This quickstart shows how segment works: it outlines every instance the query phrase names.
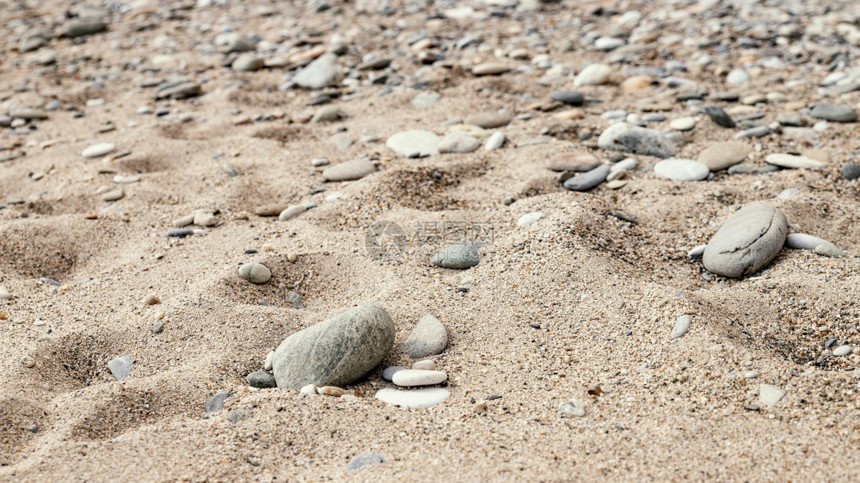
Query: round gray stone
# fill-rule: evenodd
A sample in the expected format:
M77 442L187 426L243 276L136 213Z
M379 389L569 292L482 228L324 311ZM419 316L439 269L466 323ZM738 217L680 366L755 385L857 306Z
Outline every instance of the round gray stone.
M703 256L703 265L711 272L728 277L737 278L756 273L775 258L784 244L788 232L787 219L782 211L775 207L761 203L753 203L744 207L729 217L708 243Z
M443 324L433 315L427 314L421 318L412 330L409 336L403 344L404 350L408 353L411 358L416 359L438 354L442 352L447 345L447 332Z
M239 271L240 276L247 281L256 284L264 284L270 280L272 276L270 269L261 263L252 262L250 263L246 263L240 266Z
M273 376L265 371L261 370L250 373L246 377L246 381L249 386L257 388L273 388L277 386L276 382Z
M273 359L273 368L278 387L289 389L299 389L307 385L343 387L356 381L372 369L386 357L393 346L395 335L395 326L389 314L380 306L373 304L365 304L359 307L348 310L298 332L285 339L276 350Z

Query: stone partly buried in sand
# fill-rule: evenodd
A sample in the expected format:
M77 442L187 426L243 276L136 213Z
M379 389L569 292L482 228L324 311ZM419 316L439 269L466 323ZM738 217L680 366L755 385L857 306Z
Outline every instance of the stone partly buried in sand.
M785 247L793 249L800 249L813 251L820 255L839 258L845 256L845 252L833 244L816 236L800 233L794 233L788 235L785 242Z
M782 211L775 207L761 203L754 203L744 207L729 217L708 243L703 255L703 264L708 271L727 277L737 278L756 273L775 258L784 244L788 232L787 220Z
M676 151L675 146L664 137L660 132L625 123L615 123L608 128L598 137L598 146L602 149L666 158L673 156Z
M725 141L712 144L701 152L698 157L698 161L706 166L712 171L717 171L729 168L745 160L752 151L752 147L748 144L740 141Z
M481 244L474 242L465 242L452 245L439 251L431 258L431 262L435 265L442 268L457 269L467 269L476 266L480 261L479 248Z
M261 263L251 262L253 263L246 263L240 266L239 271L240 276L247 281L256 284L263 284L269 281L272 276L270 269Z
M393 346L395 335L395 326L389 314L380 306L373 304L366 304L334 316L322 322L293 334L282 342L276 350L273 359L274 376L280 388L299 389L309 384L320 386L344 386L354 382L371 370L387 356Z
M440 388L431 388L405 391L388 388L384 388L377 392L375 397L380 400L387 403L411 409L429 408L438 404L446 400L450 395L448 390Z
M604 182L609 174L610 169L610 165L601 165L584 173L576 175L565 180L563 184L564 188L574 191L586 191L595 187Z

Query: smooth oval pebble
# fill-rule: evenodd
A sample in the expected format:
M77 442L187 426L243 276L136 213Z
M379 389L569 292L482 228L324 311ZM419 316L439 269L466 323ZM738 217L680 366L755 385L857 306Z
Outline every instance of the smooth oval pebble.
M472 68L472 73L477 76L492 75L498 75L511 71L511 67L505 64L496 62L488 62L486 63L478 64Z
M688 159L673 159L664 160L657 163L654 167L654 173L661 177L676 181L699 181L708 177L710 173L710 169L705 165L699 162Z
M431 314L426 314L418 321L403 344L403 348L409 355L413 359L436 355L442 352L447 345L447 331L444 325L435 317ZM385 370L382 375L385 377Z
M299 392L302 394L311 395L317 395L317 387L313 384L308 384L300 388Z
M447 380L447 374L442 371L411 369L406 369L396 372L392 377L392 382L397 385L406 387L432 385L439 384Z
M601 165L589 171L572 177L566 180L562 185L566 188L575 191L586 191L597 186L605 180L609 173L609 165Z
M657 131L625 123L621 122L612 125L602 132L598 139L598 146L602 149L616 151L627 152L635 154L653 156L661 158L669 158L675 154L676 148L666 137Z
M100 143L89 146L83 150L82 149L81 155L85 158L91 158L96 157L103 156L115 150L115 145L111 143Z
M358 160L350 161L333 165L325 169L322 174L323 178L328 181L347 181L360 179L375 172L377 168L370 160Z
M405 408L414 409L428 408L436 405L446 400L451 395L448 390L440 388L430 388L406 391L389 388L385 388L378 391L375 396L378 399L389 404L400 406Z
M549 170L558 172L569 171L586 172L596 168L601 164L600 160L595 156L587 152L571 151L573 152L564 152L557 154L550 159L546 166Z
M495 150L501 148L506 141L506 137L504 133L499 131L496 131L488 138L484 145L484 150L489 151Z
M470 135L463 132L454 132L445 136L438 144L437 148L439 153L470 153L476 151L481 145L480 140Z
M521 227L527 227L532 225L538 221L542 217L542 213L538 212L533 212L522 215L517 221L517 225Z
M441 268L458 269L467 269L476 266L480 262L479 247L478 243L466 242L450 246L436 253L431 259L431 263Z
M272 276L270 269L261 263L250 262L252 263L246 263L240 266L239 271L240 276L247 281L256 284L263 284L269 281Z
M695 117L683 117L671 121L669 125L670 128L679 131L687 131L691 130L695 127L697 120Z
M823 245L827 246L828 245L837 251L842 252L839 248L827 241L811 235L800 233L791 233L786 238L785 245L787 248L808 250L815 251L818 247Z
M440 137L431 131L419 130L413 130L399 132L389 137L386 142L386 146L402 156L411 157L420 157L431 156L439 154L438 146L440 142Z
M285 221L295 217L304 212L308 210L307 209L306 205L292 205L282 211L279 215L279 221Z
M333 386L324 386L317 389L317 393L321 395L331 396L334 397L338 397L342 396L347 393L345 390L339 387Z
M707 247L707 245L699 245L690 250L687 255L690 258L700 258L703 256L704 252Z
M737 278L755 273L776 258L786 239L788 227L788 222L783 212L777 208L763 203L753 203L745 206L727 218L723 224L710 240L703 255L703 264L708 271L728 277Z
M677 318L671 332L671 339L676 339L681 337L685 335L688 331L690 327L691 321L691 317L688 315L682 315Z
M848 345L841 345L833 350L833 355L836 356L845 356L851 353L852 351L852 346Z
M726 141L712 144L705 149L699 154L698 161L704 164L712 171L717 171L728 168L745 160L752 151L752 147L748 144L740 141Z

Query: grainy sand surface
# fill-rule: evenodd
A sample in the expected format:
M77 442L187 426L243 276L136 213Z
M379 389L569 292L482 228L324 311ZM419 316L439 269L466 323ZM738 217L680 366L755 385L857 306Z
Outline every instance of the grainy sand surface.
M0 479L9 481L272 480L466 481L583 480L851 481L860 478L860 351L834 358L823 342L860 345L859 187L839 174L842 164L859 158L858 123L831 123L811 142L774 134L749 141L756 166L770 153L821 150L829 165L821 170L784 170L762 175L716 175L709 181L682 183L656 178L646 155L618 191L603 185L585 193L564 190L545 162L562 151L588 150L607 163L613 153L597 149L596 137L611 123L599 115L618 108L639 114L642 98L668 104L667 120L696 114L663 79L632 93L618 87L638 69L713 54L713 64L675 74L713 92L781 93L799 108L819 103L818 86L838 52L855 59L860 42L841 29L845 44L812 32L783 46L772 31L789 22L804 28L818 21L835 33L841 22L857 27L860 14L851 2L825 2L790 16L793 2L774 15L765 4L714 14L732 2L561 2L531 12L473 2L391 3L391 16L357 11L371 2L328 2L334 8L317 13L305 2L151 2L109 2L108 30L80 40L56 38L34 53L17 51L23 34L40 29L55 33L83 3L0 1L0 115L19 105L39 108L60 101L48 118L0 133L1 155L23 154L0 165L0 283L13 297L0 303ZM398 326L394 350L369 376L346 388L358 401L248 387L244 380L286 336L366 301L383 305ZM762 272L738 281L710 275L686 252L708 240L730 214L753 200L771 203L785 211L791 231L813 234L847 250L845 259L786 249ZM291 58L344 34L348 51L338 58L345 72L357 72L360 83L328 89L345 118L327 123L306 122L318 108L307 103L320 92L280 88L294 65L234 73L213 40L228 27L275 45L260 58ZM375 400L384 366L412 364L400 345L425 313L434 314L448 329L449 347L434 360L448 375L449 400L429 409L407 410ZM590 101L572 121L533 108L553 90L572 87L573 72L610 55L590 48L587 31L612 36L620 13L643 12L645 56L615 65L608 84L578 88ZM509 140L500 150L407 159L386 148L384 140L400 130L425 129L443 134L451 120L502 109L517 118L501 129ZM478 230L485 241L480 265L463 272L436 268L429 257L449 242L427 231L444 224ZM405 251L377 261L365 250L366 229L378 219L396 222L408 236ZM311 159L347 160L371 158L379 171L358 181L325 183ZM695 159L706 146L734 135L702 116L677 156ZM201 82L203 95L189 100L155 100L155 88L139 86L174 77ZM167 238L173 220L197 210L215 211L219 224L183 239ZM572 71L550 86L538 82L547 72L507 54L519 47ZM287 222L253 214L260 204L314 202L319 206ZM406 39L425 30L444 62L423 67ZM274 272L271 282L255 287L237 276L239 263L262 261ZM492 77L473 77L470 67L496 57L519 70ZM98 187L116 187L115 176L139 176L116 202L103 201ZM381 71L355 71L364 54L393 55L392 65ZM119 355L135 360L130 377L117 382L106 363ZM361 453L379 453L386 461L347 473L346 463ZM759 385L782 387L787 395L773 407L759 402ZM746 86L726 86L724 74L743 64L753 77ZM232 390L223 411L207 414L202 405L219 390ZM403 78L388 94L366 79L383 72ZM82 158L81 150L100 141L117 146L108 157ZM442 95L438 103L421 109L410 104L422 87ZM572 398L585 403L585 417L564 417L557 407ZM461 20L428 16L468 5L476 10ZM689 334L670 339L676 317L692 316ZM767 102L754 107L773 123L785 104ZM544 216L531 227L517 227L518 217L538 210ZM858 108L860 91L826 100ZM729 47L726 53L695 43L709 38ZM345 133L354 143L339 151L332 137ZM56 51L55 64L36 64L47 48ZM140 106L170 110L166 116L137 113ZM481 37L484 43L454 48L466 36ZM296 310L286 295L300 293L305 307ZM760 66L773 54L784 60L782 66ZM235 122L260 114L272 120ZM508 17L486 16L494 8ZM153 294L161 303L143 304Z

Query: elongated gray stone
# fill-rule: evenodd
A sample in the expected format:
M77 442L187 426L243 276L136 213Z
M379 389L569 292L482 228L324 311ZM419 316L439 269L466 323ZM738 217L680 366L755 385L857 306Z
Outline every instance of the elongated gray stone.
M480 258L478 250L479 244L471 242L465 242L452 245L439 251L431 258L431 262L435 265L443 268L456 269L467 269L478 265Z
M412 330L409 336L403 344L403 347L412 359L416 359L438 354L442 352L447 345L447 331L443 324L433 315L427 314L421 318Z
M322 322L298 332L285 339L276 350L273 360L274 375L279 388L299 389L309 384L320 386L345 386L358 380L383 360L392 348L395 336L395 326L387 312L380 305L366 304L359 307L345 311Z
M728 277L737 278L756 273L775 258L784 244L787 234L787 220L782 211L775 207L761 203L754 203L746 206L729 217L708 243L703 256L703 265L711 272Z
M820 103L815 105L810 111L810 116L814 118L823 119L835 122L856 122L858 118L857 112L849 106L839 105L832 105Z
M575 191L585 191L595 187L604 181L609 174L610 169L609 165L601 165L593 169L567 179L562 185L566 188Z
M846 255L843 251L832 243L817 237L811 235L800 233L788 234L785 243L786 248L809 250L814 251L819 254L836 257L840 257Z
M615 123L605 130L598 139L598 146L602 149L666 158L673 156L676 151L676 147L657 131L625 123Z

